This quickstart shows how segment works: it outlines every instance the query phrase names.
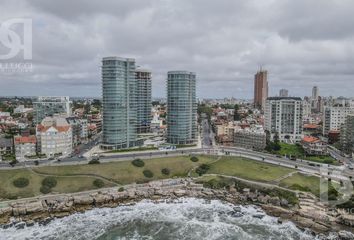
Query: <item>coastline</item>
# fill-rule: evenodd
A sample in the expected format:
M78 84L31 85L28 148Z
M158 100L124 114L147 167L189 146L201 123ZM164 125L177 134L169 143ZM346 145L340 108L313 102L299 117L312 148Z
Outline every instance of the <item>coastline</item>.
M256 191L253 192L249 189L245 189L241 192L232 187L228 189L214 189L206 188L201 184L195 182L189 179L169 179L156 181L143 184L128 185L124 191L118 191L118 188L99 189L95 191L77 193L62 195L42 196L44 197L23 200L11 201L8 207L0 208L0 227L6 228L17 224L30 226L37 222L45 223L50 221L55 218L65 217L77 212L83 212L94 208L111 207L111 208L123 205L136 203L144 199L149 199L157 202L163 200L169 199L173 200L184 197L202 198L212 200L221 200L236 205L252 205L259 206L267 214L271 216L277 217L279 222L288 221L292 222L301 229L309 229L315 234L325 236L332 232L336 232L339 239L353 239L354 235L350 232L354 232L354 222L343 221L343 216L338 215L334 216L333 212L323 212L317 213L309 210L309 208L302 209L296 206L292 206L286 201L276 196L271 196Z

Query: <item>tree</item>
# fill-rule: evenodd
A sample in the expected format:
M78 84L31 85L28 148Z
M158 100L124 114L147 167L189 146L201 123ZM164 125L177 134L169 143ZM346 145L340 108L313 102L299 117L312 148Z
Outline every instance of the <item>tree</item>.
M103 180L99 179L95 179L93 182L93 184L95 187L100 188L104 187L105 184L104 184Z
M193 162L197 162L200 160L195 156L193 156L189 159Z
M34 121L33 120L33 114L32 113L28 113L27 116L27 120L30 122Z
M165 175L169 175L170 174L170 170L167 168L163 168L161 171L162 174Z
M47 194L51 192L51 188L45 185L44 185L40 187L40 192L44 194Z
M144 167L145 163L140 159L136 159L132 161L132 164L137 167Z
M13 181L13 185L18 188L23 188L29 185L29 180L26 178L20 177L22 178L18 178Z
M143 172L144 176L148 178L151 178L155 175L149 170L144 170Z
M200 176L201 176L206 173L207 173L207 172L210 168L210 166L206 164L204 164L200 165L196 170L196 173Z
M47 177L42 180L42 185L44 186L48 186L50 188L54 188L57 184L57 180L53 177Z
M276 132L273 138L274 143L279 144L279 136L277 132Z

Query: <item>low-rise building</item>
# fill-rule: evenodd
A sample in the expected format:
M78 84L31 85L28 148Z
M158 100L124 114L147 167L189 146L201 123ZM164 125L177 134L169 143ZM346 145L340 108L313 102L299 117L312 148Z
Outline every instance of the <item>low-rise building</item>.
M0 136L0 161L3 157L3 156L12 154L13 152L13 143L12 139L6 138L2 136Z
M31 156L36 155L36 142L37 144L36 136L32 135L30 136L15 136L14 138L14 142L16 159L20 161L25 159L26 156Z
M66 156L71 154L73 148L72 135L72 130L71 126L67 122L65 118L57 117L47 117L40 123L42 124L37 125L36 132L39 150L42 154L46 154L48 158L49 157L63 155L61 156Z
M234 133L234 145L240 147L251 149L259 150L263 150L266 146L266 134L262 127L263 126L256 126L252 128L237 129Z
M71 125L73 137L73 145L74 147L77 146L83 142L81 141L86 141L88 136L88 132L87 125L88 124L86 119L80 119L77 117L67 117L66 119L69 124Z
M25 107L24 105L20 105L14 109L14 113L17 114L19 114L31 112L33 111L33 108L25 108Z
M306 154L311 155L321 156L329 154L328 153L327 148L327 144L318 138L311 136L306 136L302 139L301 143L303 148L306 153Z

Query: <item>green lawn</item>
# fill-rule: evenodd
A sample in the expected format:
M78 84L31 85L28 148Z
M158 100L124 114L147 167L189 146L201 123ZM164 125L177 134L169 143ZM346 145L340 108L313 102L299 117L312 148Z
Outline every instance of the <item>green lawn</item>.
M14 170L0 170L0 199L10 199L30 197L36 196L41 194L40 192L41 182L46 177L35 174L27 169L18 169ZM76 177L75 179L71 177L56 177L57 182L57 186L51 190L54 192L61 193L68 193L89 190L94 189L93 182L96 178L94 177ZM29 185L23 188L18 188L13 185L14 180L21 177L29 179ZM110 183L105 181L106 187L114 186Z
M189 157L185 156L179 157L171 157L142 160L145 162L145 166L140 168L133 166L130 161L115 162L87 165L64 166L52 167L44 167L36 168L36 171L47 174L60 175L91 174L99 175L121 184L125 184L137 182L147 181L143 174L143 170L149 170L153 172L154 176L151 180L155 179L168 178L176 176L186 176L189 170L203 163L208 163L212 161L212 158L204 156L198 156L199 161L195 163L189 160ZM170 169L170 175L166 176L161 173L161 169L166 168Z
M208 173L228 175L231 176L235 176L246 179L260 181L272 181L281 177L295 170L288 168L260 162L243 158L237 157L223 157L218 161L211 164L211 167Z
M280 186L295 190L305 191L306 192L310 192L317 196L321 195L320 194L320 179L319 177L306 175L300 173L296 173L291 176L285 179L280 182ZM327 181L325 181L325 184L327 184Z
M27 169L0 170L0 199L8 199L30 197L41 195L40 191L41 183L45 176L39 174L55 175L58 183L56 187L52 189L52 193L69 193L95 189L92 182L100 176L109 179L114 182L124 184L139 182L156 179L169 178L176 176L186 176L189 171L194 168L203 163L209 163L215 160L211 157L203 156L198 156L199 161L195 163L191 161L189 157L170 157L144 160L145 166L141 168L133 166L130 161L95 164L75 165L38 167L34 169L35 173ZM29 178L29 185L23 188L18 188L14 187L12 181L20 177ZM153 178L146 178L143 174L143 170L151 170L154 174ZM162 168L170 168L170 175L166 176L161 173ZM105 180L105 187L110 187L115 185Z

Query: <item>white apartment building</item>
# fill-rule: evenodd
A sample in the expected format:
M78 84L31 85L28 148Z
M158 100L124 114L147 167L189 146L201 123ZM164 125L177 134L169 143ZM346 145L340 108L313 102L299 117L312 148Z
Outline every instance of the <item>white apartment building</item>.
M42 154L46 154L48 158L57 155L67 156L67 155L71 154L73 146L72 137L72 130L71 126L67 122L65 118L59 117L47 117L40 123L42 124L37 125L36 132L39 150Z
M295 97L271 97L266 100L265 115L265 130L270 131L272 140L277 133L280 141L292 143L296 142L300 142L302 140L303 132L302 122L303 122L302 116L303 112L303 103L301 98Z
M31 156L36 155L36 145L37 139L36 141L36 136L32 135L33 136L15 136L14 139L14 143L16 159L20 161L26 160L25 156Z
M350 114L354 114L354 107L339 105L335 106L329 106L325 107L323 121L323 135L328 135L329 131L334 130L340 130L342 125L345 123L346 117Z
M236 129L234 133L234 145L239 147L258 150L263 150L266 146L266 134L262 126L257 125L250 128L240 129Z
M64 114L67 116L71 116L72 111L71 110L71 102L69 97L67 96L58 96L60 97L52 96L39 96L37 100L33 103L33 107L34 119L35 123L39 124L45 117L49 116L53 116L56 114Z

